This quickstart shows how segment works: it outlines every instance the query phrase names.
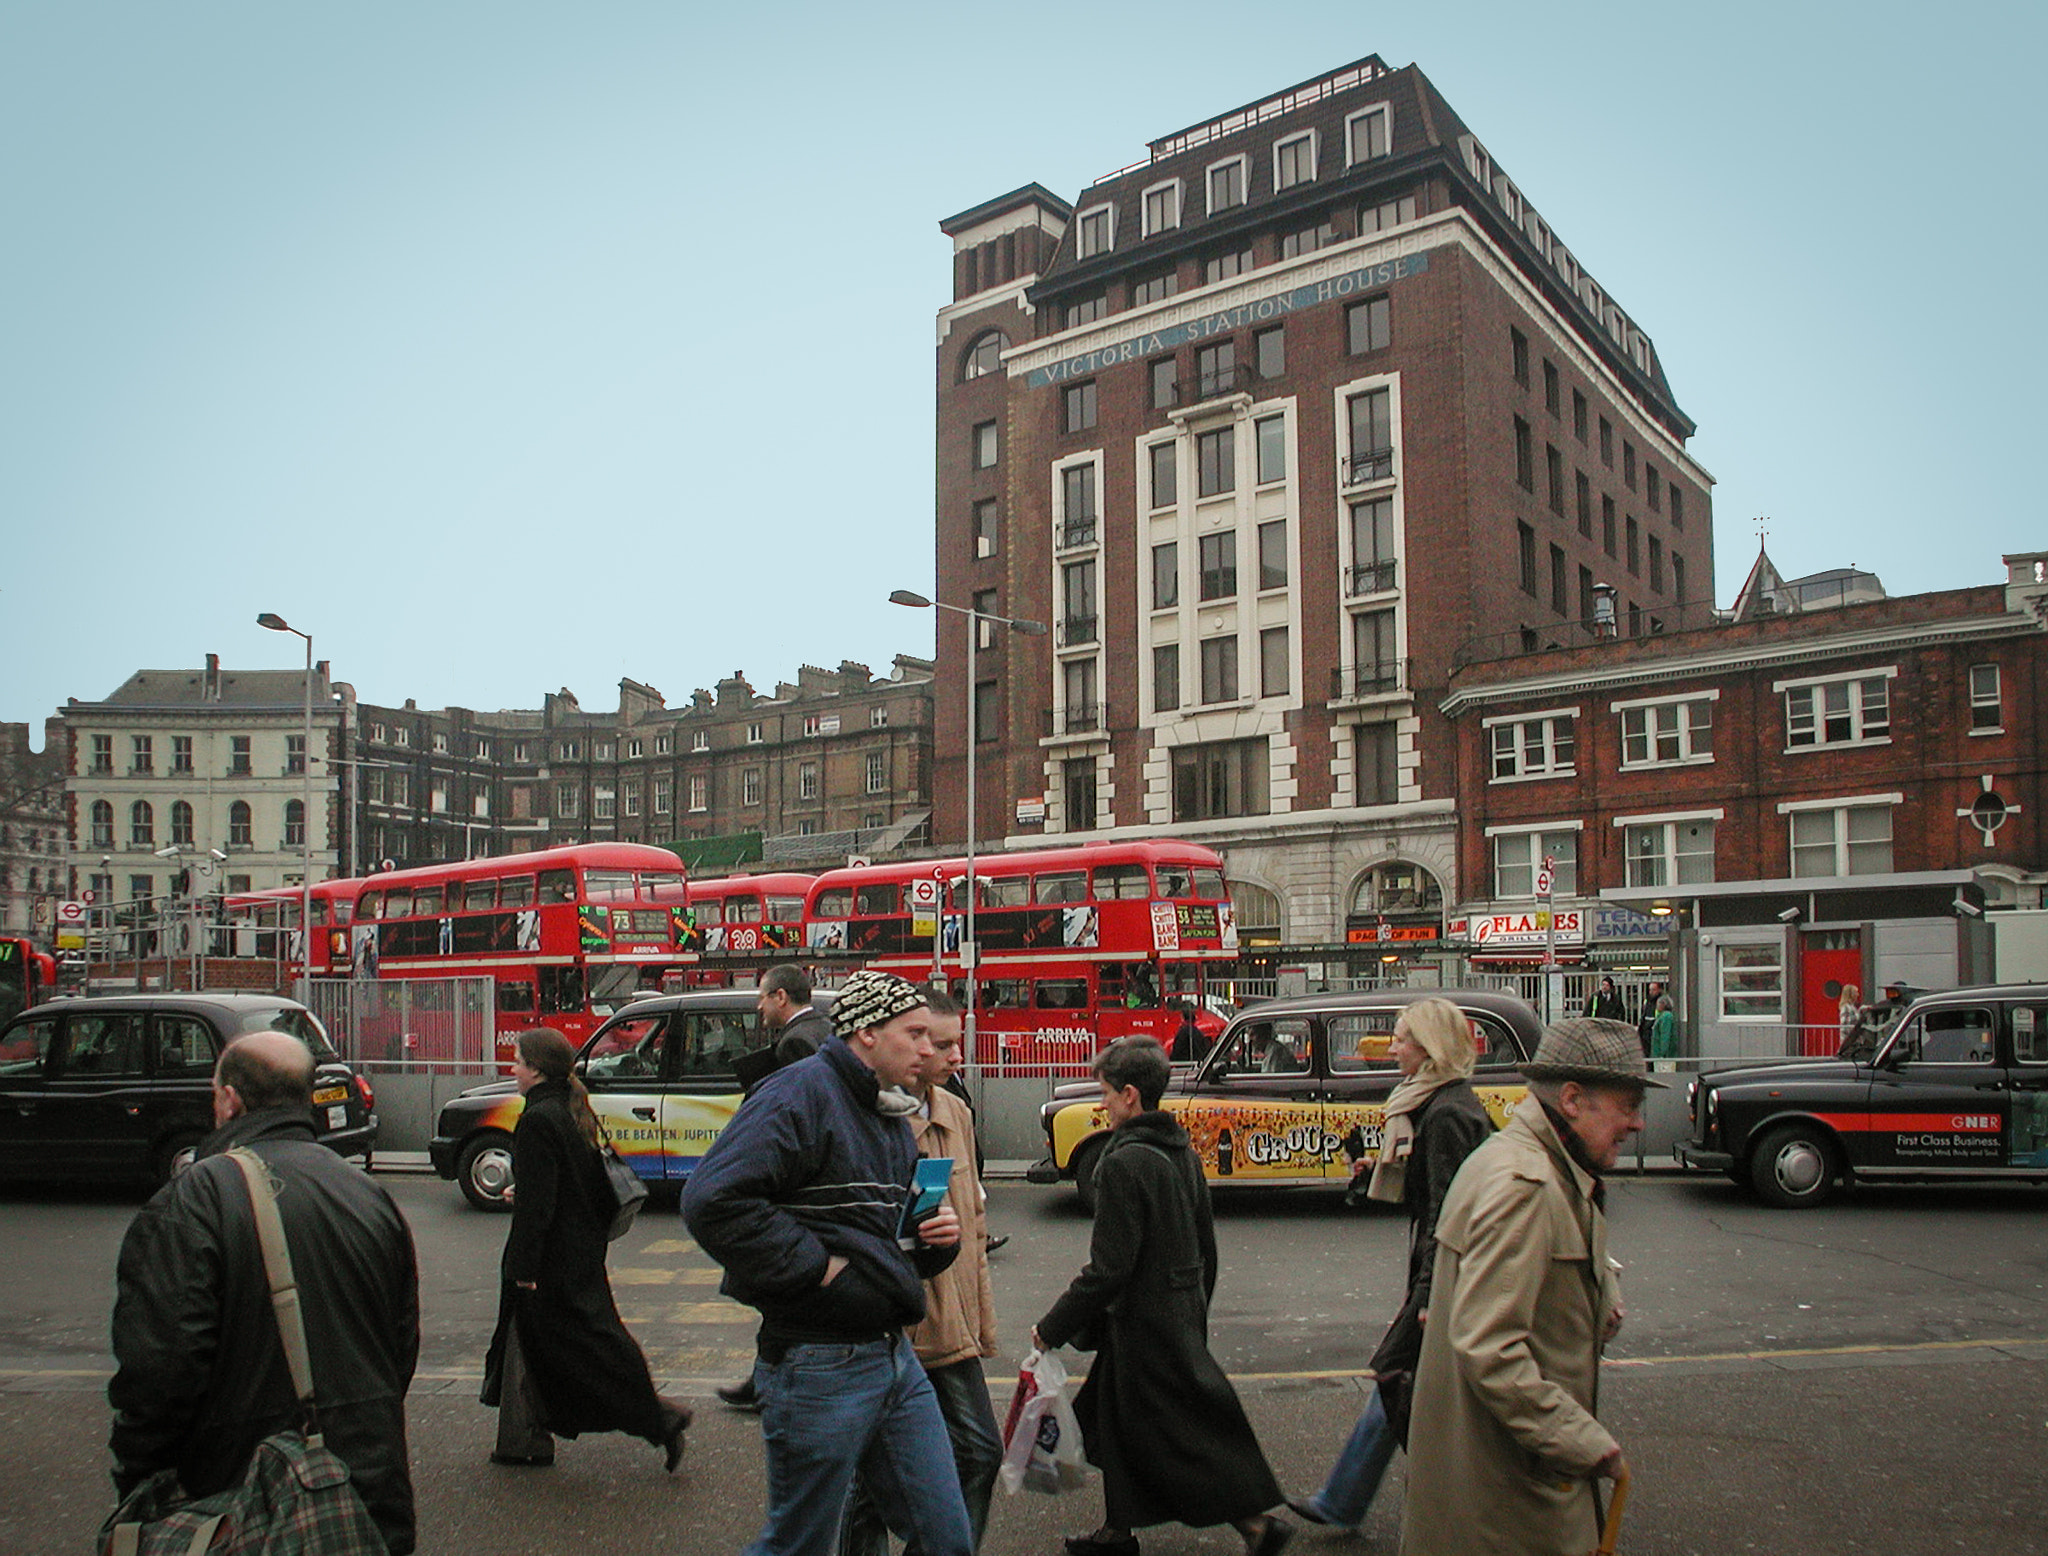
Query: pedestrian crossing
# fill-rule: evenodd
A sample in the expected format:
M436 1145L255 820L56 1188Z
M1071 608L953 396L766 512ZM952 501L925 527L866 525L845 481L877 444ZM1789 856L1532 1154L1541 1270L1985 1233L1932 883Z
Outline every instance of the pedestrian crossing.
M658 1237L636 1246L615 1245L609 1274L619 1314L643 1348L658 1379L704 1383L733 1381L752 1366L758 1314L752 1309L716 1294L723 1270L689 1238Z

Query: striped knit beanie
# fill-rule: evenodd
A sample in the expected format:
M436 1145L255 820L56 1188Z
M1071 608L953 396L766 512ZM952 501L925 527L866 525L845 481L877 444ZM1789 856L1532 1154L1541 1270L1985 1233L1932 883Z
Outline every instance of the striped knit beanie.
M849 1037L857 1031L883 1025L905 1012L924 1007L926 999L914 986L902 978L885 972L868 969L854 973L838 993L832 1011L833 1026L840 1037Z

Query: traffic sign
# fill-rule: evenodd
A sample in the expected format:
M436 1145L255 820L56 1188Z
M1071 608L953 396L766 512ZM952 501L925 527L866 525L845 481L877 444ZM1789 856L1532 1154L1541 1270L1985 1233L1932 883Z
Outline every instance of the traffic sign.
M935 907L939 899L939 883L936 879L924 878L914 878L910 883L910 902L913 909Z
M1543 898L1549 898L1553 893L1554 878L1552 868L1548 864L1536 873L1535 884L1536 895Z
M87 904L82 901L64 901L59 904L57 910L58 923L66 925L83 925L87 917Z

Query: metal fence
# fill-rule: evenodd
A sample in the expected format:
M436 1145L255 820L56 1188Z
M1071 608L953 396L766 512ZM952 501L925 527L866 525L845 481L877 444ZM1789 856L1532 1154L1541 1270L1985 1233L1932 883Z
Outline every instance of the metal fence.
M482 1069L493 1065L495 1037L494 980L489 977L364 980L327 978L310 980L306 998L340 1052L349 1062L380 1070Z

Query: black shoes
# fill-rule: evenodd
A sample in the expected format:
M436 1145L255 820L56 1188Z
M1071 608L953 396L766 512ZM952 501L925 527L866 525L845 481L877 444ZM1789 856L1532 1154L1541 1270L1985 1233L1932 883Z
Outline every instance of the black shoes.
M490 1463L511 1467L521 1467L526 1468L551 1466L555 1462L553 1454L524 1456L504 1454L493 1452L490 1456Z
M749 1377L736 1384L715 1386L714 1392L723 1403L735 1409L748 1412L758 1412L761 1408L753 1377Z
M682 1460L686 1445L685 1434L695 1418L688 1406L664 1399L662 1404L670 1413L671 1423L668 1435L659 1445L664 1449L664 1466L667 1473L673 1474Z
M1247 1556L1279 1556L1292 1538L1295 1531L1293 1526L1268 1515L1265 1520L1265 1526L1258 1538L1248 1546Z
M1098 1533L1085 1536L1064 1538L1063 1545L1070 1556L1138 1556L1140 1548L1136 1535L1126 1534L1120 1539L1101 1539Z
M1011 1239L1011 1234L1000 1234L989 1237L985 1242L985 1253L994 1253L1006 1245Z
M1285 1503L1294 1513L1308 1523L1321 1526L1334 1526L1337 1521L1326 1515L1313 1495L1288 1496Z

